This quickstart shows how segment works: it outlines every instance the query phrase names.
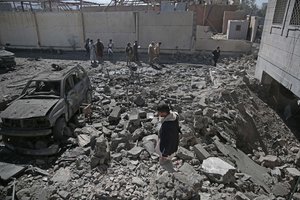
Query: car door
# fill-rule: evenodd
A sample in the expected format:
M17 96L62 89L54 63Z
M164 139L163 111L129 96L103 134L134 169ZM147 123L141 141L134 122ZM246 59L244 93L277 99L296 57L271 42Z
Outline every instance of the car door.
M85 73L84 75L83 71L79 70L79 68L78 67L73 75L73 77L75 88L75 89L77 92L78 96L77 101L77 105L80 106L85 98L86 97L87 89L86 85L84 81Z
M76 100L78 95L76 90L74 86L74 83L72 74L69 74L65 80L63 81L65 81L64 85L65 99L67 106L67 112L66 110L67 117L66 117L68 120L76 113L77 109L76 110L77 106Z

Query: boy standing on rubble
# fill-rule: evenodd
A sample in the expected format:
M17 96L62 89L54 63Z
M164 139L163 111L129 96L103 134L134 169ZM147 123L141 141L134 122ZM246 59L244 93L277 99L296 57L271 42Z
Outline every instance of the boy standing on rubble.
M179 118L178 113L170 111L170 109L168 105L164 103L162 103L158 105L157 109L159 117L160 117L162 118L161 122L161 126L159 130L159 148L161 153L160 162L161 163L162 163L169 158L168 157L174 153L178 150L179 140L179 134L180 130L179 123Z

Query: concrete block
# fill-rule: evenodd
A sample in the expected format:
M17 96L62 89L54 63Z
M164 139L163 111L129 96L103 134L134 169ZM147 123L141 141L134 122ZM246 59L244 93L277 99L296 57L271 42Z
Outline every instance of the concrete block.
M197 158L201 161L211 156L210 155L206 150L205 150L201 144L198 144L194 146L193 149L194 152Z

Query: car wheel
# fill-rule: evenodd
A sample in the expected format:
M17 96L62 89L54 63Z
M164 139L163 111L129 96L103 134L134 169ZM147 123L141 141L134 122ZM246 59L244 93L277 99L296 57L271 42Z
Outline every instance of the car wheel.
M53 129L53 135L55 140L60 141L64 139L66 139L66 138L71 136L71 131L69 127L68 127L66 122L64 118L61 118L57 119L57 120Z

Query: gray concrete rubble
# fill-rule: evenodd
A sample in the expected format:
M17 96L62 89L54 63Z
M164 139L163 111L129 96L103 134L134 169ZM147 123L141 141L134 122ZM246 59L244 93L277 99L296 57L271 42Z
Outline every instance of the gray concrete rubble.
M235 177L234 175L237 169L221 159L217 157L211 157L206 159L205 159L202 164L201 167L202 168L204 173L213 181L226 184L229 183L235 182Z
M17 156L5 150L0 140L0 177L6 180L4 185L0 185L0 199L12 199L13 187L17 199L27 200L32 199L72 199L76 200L117 199L131 200L150 199L176 199L187 200L192 199L211 200L224 199L249 200L272 200L287 199L292 195L294 199L300 199L300 189L296 185L300 175L300 144L293 134L276 112L265 103L266 93L258 82L253 78L256 61L252 55L245 55L241 57L226 57L220 60L216 67L204 64L201 59L209 60L206 54L181 55L184 60L195 60L194 64L181 62L171 63L172 58L165 54L168 62L156 69L142 62L137 68L135 76L130 76L130 70L123 61L109 62L105 61L97 67L91 68L88 61L56 60L58 64L81 64L88 72L93 87L92 110L91 119L86 119L83 114L78 114L77 119L67 124L74 134L65 143L60 154L46 158ZM159 160L159 139L158 134L160 123L156 113L156 106L162 100L169 104L179 114L180 138L178 151L167 160ZM6 85L12 85L11 79L28 79L53 60L28 61L17 57L17 63L23 62L25 66L10 73L0 74L0 90L4 95L9 95ZM295 194L290 194L295 188Z

